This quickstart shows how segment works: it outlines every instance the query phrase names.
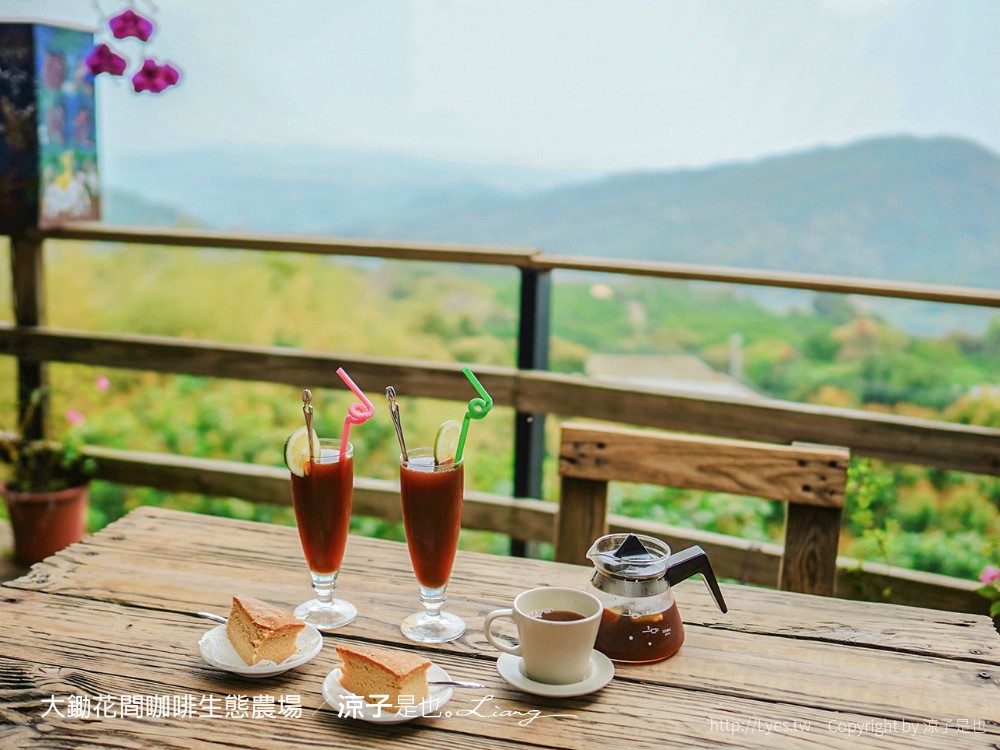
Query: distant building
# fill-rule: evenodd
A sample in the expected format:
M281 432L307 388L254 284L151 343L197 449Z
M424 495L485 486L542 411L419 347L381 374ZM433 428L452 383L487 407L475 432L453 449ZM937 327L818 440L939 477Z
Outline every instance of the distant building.
M665 355L653 354L629 355L605 354L593 354L587 360L585 366L586 374L593 379L615 384L669 390L686 395L757 399L763 398L762 395L730 375L715 370L705 362L696 356L684 354Z

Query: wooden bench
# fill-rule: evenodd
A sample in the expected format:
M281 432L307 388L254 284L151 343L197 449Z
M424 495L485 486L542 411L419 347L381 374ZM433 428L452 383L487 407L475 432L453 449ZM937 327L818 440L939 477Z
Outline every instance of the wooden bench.
M623 481L760 497L787 503L784 549L776 585L784 590L832 596L835 590L837 552L850 453L847 448L802 444L788 446L587 424L565 423L562 427L559 461L561 493L556 535L555 559L565 562L583 563L590 544L608 531L608 482Z

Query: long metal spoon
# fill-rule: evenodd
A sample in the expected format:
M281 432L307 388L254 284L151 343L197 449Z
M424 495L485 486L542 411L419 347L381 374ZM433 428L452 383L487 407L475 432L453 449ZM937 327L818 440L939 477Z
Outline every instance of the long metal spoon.
M310 467L315 462L314 449L314 445L312 437L312 430L313 408L311 404L312 398L311 390L305 388L302 393L303 410L307 432L307 439L309 447L309 453Z
M485 685L479 683L468 681L451 680L447 681L428 681L428 685L449 686L474 689L480 689L485 687Z
M389 401L389 408L391 417L396 431L404 462L408 462L408 457L400 417L398 404L396 400L396 393L392 385L385 388L386 395Z

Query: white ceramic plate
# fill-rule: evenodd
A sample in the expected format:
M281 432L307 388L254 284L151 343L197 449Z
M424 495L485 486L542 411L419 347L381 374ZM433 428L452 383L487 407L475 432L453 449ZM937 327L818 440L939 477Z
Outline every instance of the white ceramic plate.
M279 664L265 659L253 665L247 665L232 646L226 631L226 625L219 625L203 635L199 642L199 648L202 658L209 664L220 669L247 677L262 678L277 675L306 663L316 656L322 648L323 638L319 631L308 624L298 634L296 643L297 651Z
M328 704L337 710L342 718L355 718L374 723L400 723L431 714L437 714L453 695L454 688L450 686L430 685L429 700L417 705L403 707L397 712L388 711L376 705L369 704L344 688L340 681L342 673L339 667L328 674L323 684L323 695ZM440 667L432 664L427 673L428 680L433 681L451 680L449 674Z
M576 683L557 685L537 682L525 676L521 657L505 653L500 656L497 663L497 669L501 677L511 686L524 692L547 697L572 697L585 695L601 689L611 681L615 673L614 664L601 652L594 650L591 656L590 670L586 679Z

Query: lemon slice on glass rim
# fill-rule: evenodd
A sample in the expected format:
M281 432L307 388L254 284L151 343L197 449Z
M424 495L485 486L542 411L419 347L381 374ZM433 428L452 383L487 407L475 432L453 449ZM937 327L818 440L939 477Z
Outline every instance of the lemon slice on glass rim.
M434 458L436 464L454 463L461 434L461 423L456 420L448 420L441 424L436 433L434 444Z
M309 441L307 428L303 426L292 432L286 440L284 446L284 459L286 467L296 476L305 477L310 455ZM316 430L311 430L314 457L318 458L320 454L319 440Z

